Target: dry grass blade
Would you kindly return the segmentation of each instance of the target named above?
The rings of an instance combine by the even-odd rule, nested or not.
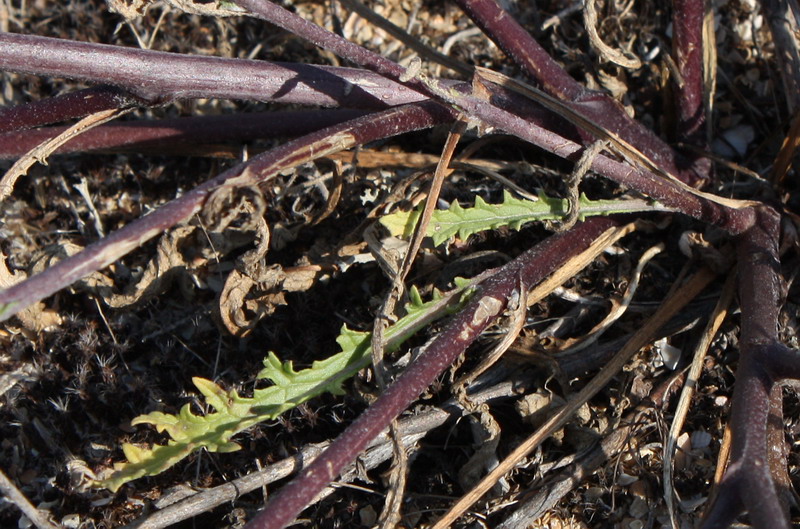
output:
[[[626,290],[621,300],[612,299],[612,309],[603,320],[592,329],[582,338],[578,339],[577,343],[571,344],[562,351],[562,353],[573,353],[582,350],[596,342],[626,311],[631,302],[638,287],[641,274],[645,266],[651,259],[664,250],[664,244],[662,243],[648,249],[642,256],[634,272]]]
[[[772,183],[783,184],[784,180],[792,165],[798,146],[800,146],[800,111],[797,111],[792,119],[790,128],[784,139],[780,150],[774,164],[772,174]]]
[[[493,71],[482,68],[477,68],[477,75],[489,82],[495,83],[527,97],[535,101],[581,129],[589,132],[599,139],[607,140],[611,148],[635,167],[641,167],[674,184],[684,191],[723,206],[735,209],[749,208],[760,204],[754,201],[729,199],[700,191],[686,184],[664,170],[660,166],[618,135],[598,125],[566,104],[536,88],[523,82]]]
[[[420,56],[454,71],[465,77],[471,76],[474,70],[471,66],[456,59],[437,51],[424,43],[404,30],[398,27],[357,0],[341,0],[342,4],[355,12],[366,20],[385,31],[413,50]]]
[[[717,276],[710,269],[703,269],[692,277],[670,297],[664,301],[656,312],[602,370],[558,412],[547,421],[537,431],[511,452],[503,462],[493,470],[475,487],[463,497],[434,525],[432,529],[444,529],[448,527],[492,487],[495,482],[512,469],[534,449],[559,428],[565,424],[583,403],[600,391],[629,360],[633,355],[650,342],[653,335],[660,327],[697,295]]]
[[[689,410],[692,396],[702,369],[704,359],[711,344],[726,316],[735,291],[735,272],[731,272],[723,287],[721,295],[714,309],[694,352],[693,359],[682,390],[664,448],[663,472],[664,494],[665,500],[673,527],[677,529],[678,525],[674,509],[673,486],[673,459],[678,437]]]
[[[533,289],[526,298],[528,306],[539,302],[570,278],[576,274],[594,260],[605,249],[626,235],[633,232],[636,228],[635,222],[620,227],[608,230],[595,240],[587,249],[571,259]]]
[[[25,174],[34,163],[39,162],[45,165],[48,156],[60,147],[80,134],[93,128],[108,122],[131,111],[132,108],[115,109],[117,108],[98,112],[85,117],[57,136],[43,143],[29,152],[15,163],[6,173],[0,181],[0,201],[4,200],[13,192],[14,184],[19,177]]]
[[[714,120],[707,118],[713,116],[714,102],[716,94],[717,82],[717,68],[718,64],[714,13],[714,9],[706,9],[703,22],[702,34],[703,46],[703,68],[704,104],[706,119],[706,141],[709,145],[713,137]]]
[[[388,320],[394,313],[395,305],[404,292],[404,281],[410,271],[426,233],[428,225],[438,200],[440,192],[456,147],[466,127],[466,122],[459,120],[453,127],[448,135],[442,154],[434,172],[430,187],[423,211],[399,270],[392,280],[392,285],[381,309],[378,313],[373,326],[372,345],[373,367],[378,384],[382,391],[386,389],[386,369],[384,361],[384,352],[383,333]],[[390,428],[393,441],[393,463],[389,480],[391,485],[383,510],[377,522],[382,529],[392,529],[400,522],[408,465],[407,455],[397,428],[397,419],[393,419]]]

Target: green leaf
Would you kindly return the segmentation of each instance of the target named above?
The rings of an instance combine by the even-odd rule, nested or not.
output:
[[[564,218],[568,207],[566,199],[552,198],[541,193],[536,201],[515,198],[508,191],[504,191],[503,202],[499,204],[488,204],[478,195],[473,208],[464,208],[455,200],[447,210],[435,210],[427,229],[426,236],[431,237],[434,245],[438,246],[456,235],[463,240],[478,232],[507,226],[518,231],[526,223],[538,220],[558,220]],[[643,200],[632,199],[616,200],[589,200],[585,195],[581,195],[579,201],[580,219],[590,216],[640,211],[666,210],[659,205]],[[421,209],[410,212],[395,212],[379,220],[395,237],[410,238],[419,219]]]
[[[196,450],[203,448],[212,452],[233,452],[241,447],[230,439],[238,433],[260,422],[278,417],[282,413],[325,392],[340,394],[344,392],[342,383],[371,362],[371,333],[354,331],[343,326],[337,341],[342,351],[326,359],[314,362],[309,369],[295,370],[291,361],[281,362],[272,351],[263,361],[264,367],[256,377],[271,381],[273,385],[255,390],[252,398],[241,397],[236,390],[227,391],[212,381],[195,376],[193,383],[214,411],[200,415],[193,413],[189,404],[184,405],[176,416],[157,411],[134,418],[131,425],[148,424],[169,435],[170,439],[166,445],[157,445],[150,449],[124,443],[122,449],[128,461],[115,464],[113,472],[106,478],[95,482],[94,486],[116,491],[124,484],[140,477],[156,475],[177,463]],[[471,283],[461,281],[458,288],[444,295],[436,292],[433,300],[424,303],[415,287],[408,292],[411,302],[406,307],[406,315],[385,331],[386,348],[391,351],[427,324],[458,309],[472,293]]]
[[[16,307],[20,304],[17,302],[10,302],[8,303],[0,303],[0,321],[4,321],[8,319],[17,312]]]

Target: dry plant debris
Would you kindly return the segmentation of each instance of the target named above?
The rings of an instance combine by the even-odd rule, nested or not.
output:
[[[0,296],[127,226],[207,187],[184,220],[130,244],[126,251],[0,323],[0,525],[11,527],[244,527],[274,494],[385,393],[368,364],[375,315],[386,321],[377,334],[388,384],[429,353],[437,336],[449,336],[447,316],[476,306],[461,334],[466,348],[405,411],[299,518],[309,527],[616,527],[695,527],[709,511],[710,528],[736,521],[742,487],[754,486],[738,466],[736,432],[726,433],[743,353],[753,342],[752,304],[772,302],[769,293],[746,299],[721,322],[708,323],[733,266],[758,271],[757,249],[774,243],[776,307],[755,307],[775,316],[780,347],[798,350],[798,177],[794,161],[799,140],[796,5],[768,0],[713,0],[695,18],[707,44],[699,57],[681,43],[691,28],[675,27],[672,11],[690,12],[703,2],[550,1],[503,5],[568,77],[609,97],[581,100],[526,73],[525,57],[497,46],[464,13],[494,0],[277,2],[291,12],[391,61],[363,62],[311,44],[301,29],[287,31],[245,14],[262,0],[223,2],[94,0],[40,3],[10,1],[0,4],[0,56],[14,35],[30,35],[211,58],[237,59],[227,67],[279,60],[291,71],[319,73],[320,98],[307,85],[270,87],[270,96],[234,97],[228,79],[185,79],[173,88],[109,89],[87,73],[26,75],[21,67],[2,71],[1,115]],[[793,384],[766,386],[770,475],[780,503],[797,523],[796,485],[800,404]],[[201,422],[227,409],[241,415],[198,451],[191,438],[173,463],[99,489],[96,483],[182,433],[168,430],[178,416]],[[316,387],[265,410],[253,404],[261,396],[285,390],[277,376],[306,374],[334,359],[347,366]],[[14,112],[70,97],[76,114],[21,127]],[[607,102],[642,125],[625,137],[595,122]],[[513,258],[535,255],[554,265],[539,284],[526,284]],[[417,118],[416,133],[361,142],[374,127]],[[454,153],[440,154],[454,119],[469,122]],[[416,216],[431,195],[428,235],[410,243]],[[527,119],[550,134],[537,148],[520,139]],[[383,304],[399,269],[406,286],[403,302]],[[340,128],[303,150],[303,138],[329,125]],[[484,279],[509,286],[503,300],[481,290]],[[372,71],[334,68],[371,65],[400,84],[383,85]],[[650,151],[648,128],[676,159]],[[797,379],[798,365],[762,377]],[[676,408],[685,377],[695,392]],[[410,246],[418,250],[413,266],[400,267]],[[552,242],[562,261],[535,249]],[[397,106],[371,121],[384,102]],[[734,467],[722,477],[729,448]],[[652,180],[623,179],[650,171]],[[428,188],[435,171],[441,190]],[[597,177],[623,172],[615,182]],[[254,160],[259,170],[237,169]]]

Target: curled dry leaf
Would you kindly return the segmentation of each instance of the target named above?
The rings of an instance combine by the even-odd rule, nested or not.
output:
[[[36,336],[43,331],[49,330],[61,325],[62,319],[58,312],[47,308],[43,302],[38,302],[33,305],[19,312],[16,316],[22,327],[16,327],[9,326],[8,329],[14,332],[20,332],[32,341],[35,340]],[[4,255],[0,254],[0,289],[4,289],[21,281],[27,278],[27,274],[20,272],[12,273],[7,267]]]
[[[148,261],[141,273],[120,292],[112,278],[100,272],[94,272],[75,284],[76,288],[96,294],[111,308],[134,308],[165,292],[176,279],[187,279],[186,284],[196,283],[187,277],[197,274],[210,263],[253,241],[255,233],[259,233],[266,204],[260,193],[234,193],[227,190],[211,196],[196,223],[180,225],[163,235],[157,243],[156,255]],[[83,246],[70,241],[63,241],[44,248],[33,257],[30,267],[30,275],[41,273],[58,262],[83,250]]]
[[[220,296],[220,317],[227,330],[235,336],[242,337],[250,333],[260,320],[273,313],[278,306],[286,304],[285,292],[296,292],[308,290],[314,283],[322,272],[322,267],[313,265],[296,267],[285,269],[278,264],[256,268],[258,274],[250,275],[240,270],[234,270],[229,274]]]

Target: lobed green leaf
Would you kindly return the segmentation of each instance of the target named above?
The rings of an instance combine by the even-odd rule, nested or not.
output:
[[[109,477],[94,482],[94,486],[115,491],[127,482],[146,476],[156,475],[176,464],[196,450],[203,448],[212,452],[233,452],[241,447],[230,438],[251,426],[277,417],[282,413],[325,392],[343,394],[343,383],[371,362],[371,333],[355,331],[344,326],[336,340],[342,351],[326,359],[314,362],[309,369],[295,370],[291,361],[282,362],[271,351],[263,362],[264,366],[256,378],[271,381],[273,385],[255,390],[252,398],[240,396],[236,390],[227,391],[212,381],[195,376],[193,383],[214,411],[200,415],[194,413],[189,404],[184,405],[176,416],[157,411],[134,418],[131,425],[148,424],[169,435],[170,439],[166,445],[157,445],[149,449],[126,443],[121,446],[128,462],[116,463]],[[409,291],[410,302],[406,307],[406,315],[385,331],[386,349],[392,350],[427,324],[459,308],[471,294],[471,282],[460,281],[458,287],[445,295],[436,292],[433,300],[424,303],[415,287]]]
[[[427,229],[426,236],[431,238],[436,247],[456,236],[464,241],[471,235],[482,231],[504,227],[518,230],[525,224],[533,221],[554,220],[564,219],[568,211],[568,203],[567,199],[553,198],[540,193],[538,200],[517,199],[505,190],[502,204],[487,204],[479,195],[476,199],[474,207],[464,208],[455,200],[448,209],[435,210]],[[589,216],[645,211],[666,210],[656,203],[634,199],[604,200],[591,200],[582,194],[579,199],[580,221]],[[396,212],[383,217],[379,220],[394,237],[410,238],[421,214],[421,208],[410,212]]]

